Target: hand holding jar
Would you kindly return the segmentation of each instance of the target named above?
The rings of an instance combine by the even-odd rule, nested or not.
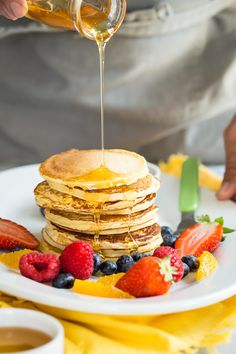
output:
[[[0,0],[0,15],[1,15],[8,19],[15,20],[17,19],[25,16],[28,10],[28,8],[26,0]]]

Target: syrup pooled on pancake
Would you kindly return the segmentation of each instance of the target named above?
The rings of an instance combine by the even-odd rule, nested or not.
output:
[[[40,173],[46,181],[39,184],[34,191],[37,204],[45,209],[45,216],[48,222],[42,233],[42,251],[51,250],[58,253],[70,243],[80,239],[89,241],[96,252],[100,252],[104,257],[114,259],[123,254],[131,254],[136,251],[152,253],[155,248],[162,243],[158,221],[157,207],[154,202],[160,184],[158,180],[149,174],[147,163],[143,157],[135,153],[123,150],[104,150],[104,165],[101,166],[101,150],[70,150],[51,157],[40,166]]]
[[[120,185],[128,185],[135,182],[139,179],[145,177],[148,173],[148,168],[145,159],[138,154],[124,150],[104,150],[104,165],[102,165],[102,150],[74,150],[76,149],[63,152],[57,155],[54,155],[44,162],[40,167],[40,172],[43,178],[50,182],[66,185],[70,187],[80,187],[85,190],[98,189],[116,187]]]

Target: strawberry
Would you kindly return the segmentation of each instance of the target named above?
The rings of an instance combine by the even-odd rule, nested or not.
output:
[[[176,283],[177,282],[183,278],[184,270],[183,262],[181,260],[176,250],[171,247],[167,246],[159,246],[154,252],[153,256],[157,257],[161,259],[166,258],[164,257],[170,256],[171,258],[171,266],[175,268],[175,272],[173,274],[173,279]]]
[[[198,218],[198,222],[194,225],[189,227],[184,231],[180,235],[175,244],[175,248],[181,258],[184,256],[192,255],[198,257],[205,251],[212,252],[218,247],[221,241],[223,241],[223,234],[233,232],[234,230],[227,228],[223,228],[223,218],[218,218],[212,223],[209,216],[205,215],[205,216]]]
[[[5,249],[12,249],[19,246],[24,247],[30,249],[35,249],[39,246],[39,242],[27,229],[22,226],[15,223],[9,220],[3,219],[0,218],[0,248]]]
[[[120,278],[116,284],[116,287],[121,290],[128,293],[133,296],[138,297],[147,297],[161,295],[167,293],[172,283],[172,270],[170,257],[166,257],[161,260],[156,257],[149,256],[144,258],[140,260],[121,278]]]

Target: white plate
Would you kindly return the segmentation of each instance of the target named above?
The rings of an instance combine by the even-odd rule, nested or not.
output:
[[[142,315],[147,314],[162,314],[178,312],[202,307],[212,304],[236,294],[236,259],[235,255],[236,243],[236,235],[231,233],[215,254],[219,262],[219,268],[205,280],[199,283],[195,282],[191,276],[174,286],[169,294],[164,296],[138,299],[109,299],[79,295],[67,290],[59,290],[46,285],[37,283],[9,270],[5,266],[0,265],[0,290],[10,294],[43,304],[61,308],[91,313],[110,314]],[[33,189],[40,180],[37,165],[33,165],[13,169],[0,173],[0,193],[1,197],[0,212],[1,217],[13,220],[25,226],[36,235],[40,236],[40,231],[45,222],[34,202]],[[180,217],[178,211],[178,180],[170,176],[163,175],[158,200],[160,212],[160,223],[176,227]],[[227,226],[236,228],[236,206],[230,202],[219,203],[212,192],[202,189],[199,214],[207,213],[214,217],[223,216]]]

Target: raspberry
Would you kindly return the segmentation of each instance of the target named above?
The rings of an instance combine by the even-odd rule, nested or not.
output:
[[[167,256],[174,255],[178,255],[175,249],[171,247],[167,246],[161,246],[159,247],[154,251],[153,256],[157,257],[161,259]]]
[[[183,278],[184,272],[184,268],[183,263],[180,258],[176,250],[168,246],[159,246],[154,252],[153,256],[157,257],[161,259],[167,257],[167,256],[171,256],[171,266],[176,268],[176,271],[174,275],[173,273],[173,278],[175,282],[177,282]]]
[[[60,267],[60,263],[59,259],[56,255],[52,254],[44,254],[33,252],[28,254],[23,255],[20,260],[19,266],[21,274],[26,277],[41,283],[42,282],[49,282],[53,280],[59,273]]]
[[[92,246],[88,243],[83,241],[77,241],[67,246],[63,251],[60,257],[61,264],[61,268],[65,273],[70,273],[77,279],[84,280],[90,278],[92,275],[94,267],[93,254],[93,250]]]

